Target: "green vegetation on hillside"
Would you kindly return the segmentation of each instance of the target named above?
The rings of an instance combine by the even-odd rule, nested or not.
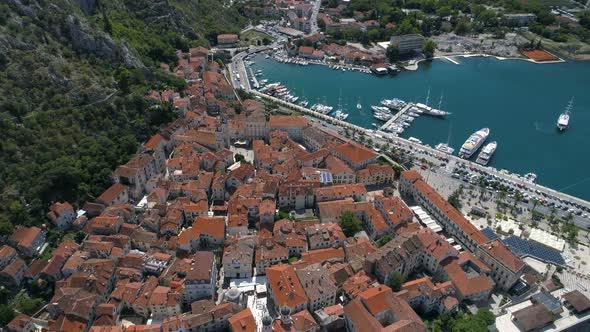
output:
[[[0,127],[0,229],[4,234],[10,231],[8,224],[40,224],[46,222],[43,217],[50,202],[62,199],[79,204],[100,194],[110,183],[109,176],[116,166],[127,161],[141,142],[146,141],[161,125],[173,120],[175,115],[170,104],[156,107],[148,104],[142,96],[152,88],[182,90],[185,82],[160,69],[160,63],[175,64],[177,48],[186,51],[192,46],[209,44],[219,32],[237,32],[243,22],[236,10],[224,7],[214,0],[184,1],[126,0],[101,1],[92,6],[92,1],[57,0],[49,2],[32,0],[19,7],[0,4]],[[91,4],[81,9],[77,3]]]

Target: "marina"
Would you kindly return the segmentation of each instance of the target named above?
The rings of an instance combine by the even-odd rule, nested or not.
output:
[[[256,91],[251,91],[255,96],[268,101],[277,103],[285,107],[301,113],[308,116],[312,119],[324,121],[340,128],[371,136],[379,144],[388,142],[402,148],[417,151],[424,154],[441,157],[441,152],[426,145],[418,138],[411,137],[408,139],[390,136],[386,133],[381,131],[370,130],[317,112],[307,108],[298,105],[292,104]],[[447,162],[451,162],[462,165],[474,172],[479,172],[495,179],[498,179],[515,186],[526,186],[537,194],[546,197],[553,197],[563,202],[568,202],[577,206],[584,206],[590,208],[590,203],[584,200],[536,183],[537,174],[533,173],[528,173],[523,176],[503,170],[499,170],[492,167],[480,165],[474,162],[462,159],[456,156],[446,155]],[[579,225],[585,228],[590,227],[590,223],[586,221]],[[381,156],[387,158],[382,153]]]
[[[467,137],[479,128],[489,127],[491,131],[490,139],[497,141],[500,147],[488,164],[497,169],[508,169],[512,172],[523,174],[531,172],[538,174],[538,182],[583,198],[590,198],[590,177],[582,165],[590,163],[590,155],[579,152],[587,140],[586,128],[590,125],[590,96],[582,88],[590,85],[590,65],[581,63],[571,62],[545,66],[518,60],[498,60],[492,57],[480,58],[461,58],[459,66],[444,60],[435,60],[430,63],[421,63],[418,71],[412,72],[403,71],[395,76],[362,75],[356,72],[332,70],[325,66],[300,66],[281,63],[261,56],[256,57],[252,68],[264,71],[258,79],[267,79],[271,82],[279,81],[288,86],[293,95],[302,96],[313,105],[317,99],[323,104],[335,107],[338,103],[339,90],[342,90],[343,103],[350,106],[345,112],[349,114],[346,122],[369,129],[383,126],[383,122],[372,116],[372,106],[380,105],[382,99],[395,97],[409,102],[425,104],[428,88],[436,99],[444,92],[443,110],[452,114],[441,117],[419,115],[400,137],[415,137],[432,147],[443,141],[456,153]],[[556,126],[556,121],[565,100],[569,100],[573,95],[576,100],[575,123],[570,122],[568,130],[560,133]],[[562,165],[573,165],[566,176],[559,170]],[[362,107],[361,111],[355,108],[360,96]],[[564,82],[558,86],[547,83],[554,81]],[[452,135],[447,138],[451,124],[453,128]],[[523,159],[523,151],[527,152]]]

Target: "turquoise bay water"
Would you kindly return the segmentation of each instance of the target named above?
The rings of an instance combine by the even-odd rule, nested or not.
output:
[[[372,116],[370,105],[377,105],[381,99],[397,97],[404,100],[424,103],[430,88],[430,106],[437,107],[442,93],[442,109],[453,113],[445,119],[438,119],[422,116],[416,119],[411,127],[404,132],[403,137],[416,137],[433,146],[450,138],[450,143],[457,151],[470,134],[483,127],[489,127],[491,132],[487,142],[498,140],[498,148],[489,166],[523,174],[531,171],[538,174],[537,182],[585,199],[590,199],[590,176],[589,172],[590,156],[588,144],[590,137],[590,64],[577,62],[541,65],[519,60],[498,60],[494,58],[459,58],[460,66],[445,60],[435,60],[430,63],[421,63],[418,72],[403,72],[396,76],[379,77],[362,73],[335,71],[323,66],[302,66],[280,63],[258,55],[253,66],[255,70],[262,69],[263,73],[258,79],[268,78],[270,83],[278,81],[289,87],[293,94],[308,99],[311,105],[319,101],[337,107],[340,94],[343,106],[350,115],[347,121],[371,129],[373,123],[382,124]],[[555,125],[558,116],[564,109],[571,97],[575,98],[569,129],[562,133],[557,132]],[[364,108],[361,112],[355,108],[359,99]]]

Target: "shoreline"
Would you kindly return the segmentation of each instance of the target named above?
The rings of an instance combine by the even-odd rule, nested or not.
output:
[[[549,63],[547,62],[536,62],[530,59],[513,57],[501,57],[487,54],[479,53],[461,53],[452,55],[444,56],[438,56],[434,58],[439,59],[443,59],[446,57],[463,57],[467,58],[472,57],[493,57],[499,60],[524,60],[530,62],[542,64]],[[547,187],[541,184],[535,184],[538,186],[547,188],[549,192],[565,195],[570,198],[571,201],[580,202],[584,202],[584,205],[588,204],[590,207],[590,201],[576,196]],[[338,125],[341,127],[351,127],[352,123],[347,122],[346,125]],[[328,63],[314,63],[310,60],[309,64],[329,65]],[[428,59],[421,59],[415,63],[417,66],[420,62]],[[363,130],[370,131],[372,128],[362,127]],[[496,172],[487,170],[485,171],[491,174],[496,174]],[[296,107],[299,105],[288,103]],[[325,120],[324,118],[315,116],[318,118]],[[401,137],[398,139],[408,140]],[[560,62],[565,62],[562,58]],[[334,121],[331,118],[329,121],[330,122]],[[419,148],[424,148],[421,144]],[[360,126],[353,125],[358,128]]]
[[[377,130],[373,130],[366,128],[333,118],[329,116],[321,114],[309,109],[253,90],[253,94],[260,97],[282,105],[292,110],[300,112],[318,119],[326,121],[341,128],[347,128],[361,132],[364,134],[372,137],[375,142],[379,138],[375,134],[382,135],[387,143],[396,143],[423,150],[451,159],[459,163],[463,163],[471,167],[485,172],[515,183],[520,183],[524,185],[526,181],[516,177],[511,174],[506,174],[502,171],[489,166],[483,166],[469,160],[466,160],[454,155],[448,155],[433,148],[422,144],[412,142],[405,138],[401,137],[389,137],[387,133]],[[527,186],[533,189],[545,192],[585,206],[590,206],[590,201],[559,191],[535,182],[527,182]]]
[[[448,54],[435,56],[429,59],[424,58],[422,59],[416,60],[416,62],[408,66],[403,66],[404,69],[410,71],[416,71],[418,68],[420,63],[425,61],[436,60],[434,59],[443,60],[447,60],[453,62],[451,59],[454,57],[470,58],[471,57],[493,57],[500,61],[507,60],[520,60],[542,65],[543,64],[547,64],[564,63],[568,61],[556,55],[547,51],[549,53],[553,55],[558,58],[558,60],[548,61],[537,61],[529,58],[519,57],[505,57],[494,55],[482,53],[466,53]],[[461,63],[454,63],[458,65]]]

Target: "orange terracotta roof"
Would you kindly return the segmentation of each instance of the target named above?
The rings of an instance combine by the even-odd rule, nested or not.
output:
[[[285,306],[292,308],[294,308],[300,305],[307,304],[308,299],[302,286],[292,266],[284,264],[281,264],[269,267],[265,271],[267,276],[268,282],[277,301],[276,305],[280,307]]]
[[[295,265],[298,269],[303,268],[309,265],[318,263],[321,264],[328,261],[333,262],[340,261],[344,261],[345,256],[344,249],[341,247],[337,248],[329,248],[313,250],[308,251],[301,254],[301,259],[293,264],[294,267]]]
[[[333,151],[355,163],[361,162],[372,159],[377,157],[378,155],[377,153],[361,145],[349,142],[335,147]]]
[[[479,246],[481,249],[489,253],[493,257],[495,258],[512,271],[517,273],[525,265],[523,261],[517,256],[507,247],[499,240],[497,239]]]
[[[475,242],[480,245],[489,241],[489,239],[474,225],[467,220],[461,212],[460,212],[444,199],[440,194],[424,181],[420,175],[415,170],[402,172],[402,177],[408,179],[408,181],[413,182],[417,190],[421,192],[423,196],[432,202],[438,209],[444,213]]]
[[[308,120],[301,116],[291,116],[275,115],[271,116],[268,122],[268,127],[272,128],[281,127],[304,127],[309,124]]]
[[[460,258],[449,258],[442,262],[443,268],[458,291],[464,296],[468,296],[480,293],[491,291],[494,287],[489,277],[484,274],[478,274],[475,276],[468,276],[464,269],[460,266],[462,262],[467,260],[463,257],[470,256],[466,259],[478,266],[483,263],[479,262],[479,264],[474,261],[479,261],[475,257],[462,251]]]
[[[228,321],[231,328],[232,332],[257,332],[257,325],[254,317],[250,309],[247,308],[229,317]]]
[[[126,186],[122,184],[117,182],[112,185],[97,198],[97,201],[102,202],[103,202],[108,205],[112,203],[115,198],[122,192],[126,190]]]
[[[34,226],[32,227],[18,227],[13,233],[8,240],[16,242],[19,245],[27,248],[31,246],[37,237],[41,235],[42,230],[39,228]]]
[[[323,187],[318,188],[314,189],[315,195],[319,198],[332,198],[336,197],[358,195],[367,194],[367,191],[365,187],[362,183],[355,183],[351,184],[346,184]]]
[[[159,146],[160,143],[165,140],[165,138],[159,134],[156,134],[152,136],[144,145],[145,148],[150,149],[156,151]]]

